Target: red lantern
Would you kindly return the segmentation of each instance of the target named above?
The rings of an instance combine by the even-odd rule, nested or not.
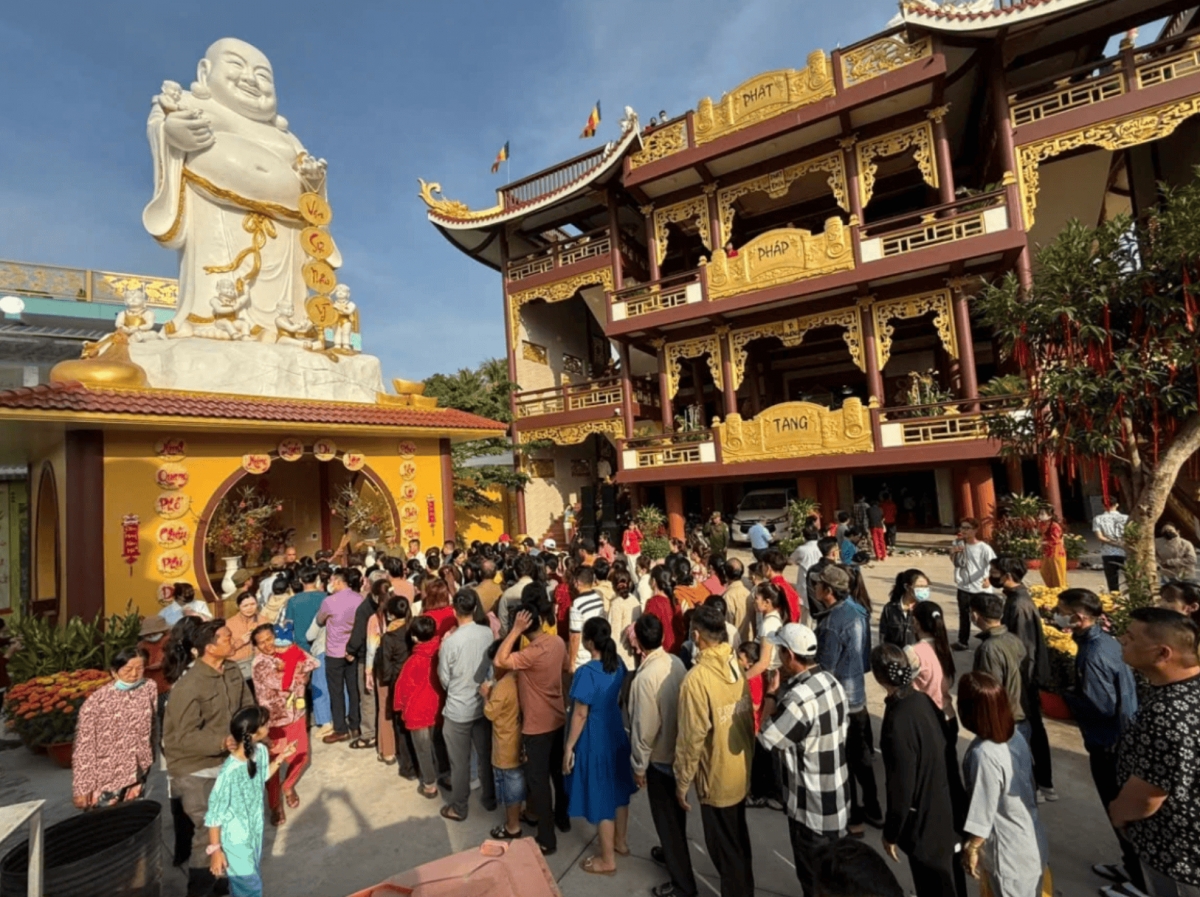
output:
[[[122,520],[122,557],[131,568],[130,572],[132,576],[132,567],[140,557],[140,539],[139,516],[132,514],[124,516]]]

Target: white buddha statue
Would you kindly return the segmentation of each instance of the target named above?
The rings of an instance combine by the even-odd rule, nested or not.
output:
[[[274,333],[277,307],[303,307],[307,293],[301,271],[306,259],[298,238],[306,223],[298,208],[302,192],[325,193],[325,162],[308,155],[299,140],[287,130],[287,121],[278,115],[272,66],[262,52],[241,40],[226,38],[214,42],[198,65],[196,80],[189,92],[168,81],[155,99],[148,120],[148,135],[154,163],[155,194],[143,213],[144,227],[163,245],[180,251],[179,297],[175,318],[165,326],[169,336],[178,329],[186,333],[185,321],[211,317],[209,303],[221,278],[233,278],[237,294],[250,297],[246,314],[251,325]],[[336,249],[327,260],[335,269],[341,261]]]

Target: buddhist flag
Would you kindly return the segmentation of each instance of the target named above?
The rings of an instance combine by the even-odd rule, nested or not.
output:
[[[505,143],[498,153],[491,167],[491,173],[497,173],[501,164],[509,159],[509,141]]]
[[[598,100],[595,105],[588,118],[587,123],[580,136],[581,139],[593,137],[601,120],[601,112],[600,101]]]

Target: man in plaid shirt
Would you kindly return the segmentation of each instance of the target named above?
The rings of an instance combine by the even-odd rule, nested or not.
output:
[[[823,845],[836,841],[846,833],[849,820],[849,772],[846,749],[849,710],[845,694],[837,679],[816,664],[817,638],[810,628],[791,622],[766,637],[780,654],[781,664],[771,691],[764,697],[764,720],[758,738],[763,745],[782,754],[789,829],[796,870],[805,897],[814,897],[815,854]],[[779,678],[787,679],[781,687]]]

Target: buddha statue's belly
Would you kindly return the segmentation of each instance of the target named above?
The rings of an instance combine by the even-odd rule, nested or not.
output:
[[[285,157],[290,149],[282,146],[274,150],[257,141],[235,132],[219,131],[213,145],[207,149],[190,155],[186,164],[190,171],[218,187],[248,199],[281,204],[291,209],[296,209],[302,188],[299,178]]]

